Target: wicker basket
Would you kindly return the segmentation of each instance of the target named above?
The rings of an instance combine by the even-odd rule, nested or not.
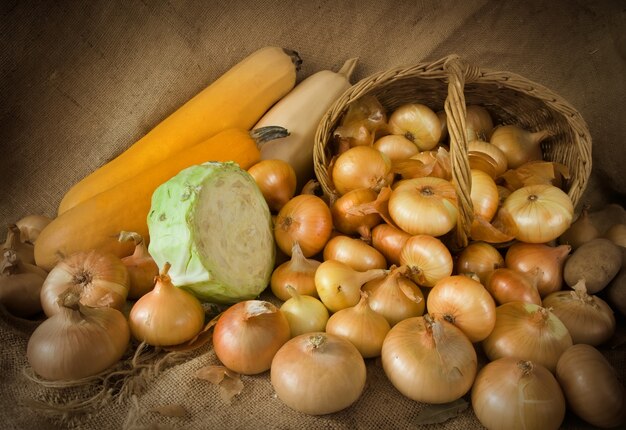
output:
[[[459,218],[453,236],[456,247],[464,247],[468,242],[473,213],[470,197],[471,183],[465,131],[466,104],[482,105],[490,112],[495,124],[516,124],[530,131],[548,130],[552,136],[541,143],[544,159],[564,164],[569,168],[570,176],[564,187],[575,206],[583,194],[591,172],[591,138],[586,124],[580,114],[565,100],[548,89],[513,73],[488,70],[469,65],[457,55],[451,55],[431,63],[422,63],[409,67],[400,67],[378,73],[362,80],[346,91],[331,107],[322,119],[317,130],[314,145],[314,167],[317,178],[325,194],[330,195],[334,193],[328,172],[329,164],[333,156],[330,144],[333,132],[350,104],[364,95],[374,95],[388,112],[407,102],[423,103],[435,110],[445,109],[447,116],[453,181],[456,186],[459,204]]]

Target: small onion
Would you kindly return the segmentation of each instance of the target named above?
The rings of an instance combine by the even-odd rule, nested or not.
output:
[[[451,253],[441,240],[428,235],[417,235],[409,238],[402,249],[400,256],[400,264],[409,268],[408,276],[421,287],[432,287],[440,280],[452,274],[453,268],[453,261]]]
[[[286,301],[281,305],[280,309],[287,319],[289,323],[291,335],[292,338],[305,333],[324,331],[329,318],[329,314],[327,309],[321,301],[313,297],[299,294],[293,287],[287,284],[287,289],[292,297]]]
[[[412,142],[422,151],[429,150],[436,146],[440,140],[441,134],[441,124],[439,118],[435,112],[426,105],[417,103],[410,103],[399,106],[393,111],[389,117],[388,123],[389,131],[393,134],[402,135]]]
[[[480,217],[484,220],[491,221],[495,215],[499,207],[499,196],[496,184],[493,178],[481,170],[471,169],[471,183],[472,183],[470,196],[475,216]]]
[[[364,358],[370,358],[380,356],[382,345],[385,338],[390,329],[390,325],[384,316],[372,310],[368,303],[368,294],[362,291],[360,300],[357,305],[340,310],[332,315],[328,320],[326,327],[326,333],[333,334],[342,337],[351,342],[359,351]]]
[[[400,254],[403,246],[411,235],[387,223],[382,223],[373,228],[371,240],[374,248],[381,252],[388,262],[390,264],[400,265]]]
[[[556,376],[563,390],[570,410],[588,423],[601,428],[608,428],[623,427],[626,422],[626,391],[615,370],[602,353],[592,346],[584,344],[578,344],[570,347],[562,355],[558,362],[556,369]]]
[[[495,430],[523,429],[530,430],[558,429],[565,418],[566,407],[565,398],[557,380],[551,372],[540,364],[509,357],[505,357],[490,362],[479,372],[472,388],[471,397],[472,407],[476,416],[484,427]]]
[[[213,341],[214,349],[218,359],[229,369],[238,373],[248,375],[259,374],[269,369],[275,354],[290,338],[290,328],[288,320],[282,312],[271,303],[260,300],[247,300],[231,306],[220,316],[214,328],[213,335]]]
[[[306,258],[303,254],[297,241],[293,245],[290,259],[282,263],[273,270],[270,282],[270,288],[276,297],[284,301],[288,300],[291,296],[287,287],[289,286],[295,289],[300,294],[318,297],[314,279],[315,273],[321,262],[314,259]]]
[[[391,134],[389,135],[383,136],[375,141],[373,145],[375,149],[387,155],[387,156],[392,162],[409,158],[419,152],[419,148],[412,142],[404,136]]]
[[[552,185],[539,184],[526,186],[513,191],[502,204],[502,209],[508,211],[519,231],[515,236],[519,241],[530,243],[547,243],[557,238],[570,226],[573,215],[573,205],[568,195],[560,189]]]
[[[432,177],[425,177],[406,180],[392,191],[388,204],[389,215],[399,228],[412,235],[425,234],[436,236],[444,235],[453,229],[457,222],[458,210],[456,192],[452,183],[443,179]]]
[[[584,205],[578,217],[558,239],[559,244],[570,245],[572,249],[576,249],[583,244],[599,237],[600,237],[600,232],[591,221],[589,214],[589,210],[590,206]]]
[[[274,212],[277,212],[295,195],[297,183],[296,173],[293,167],[287,162],[281,159],[266,159],[258,162],[249,168],[248,172],[255,180],[270,209]]]
[[[426,304],[429,314],[442,318],[460,328],[472,343],[479,342],[486,338],[494,328],[496,317],[496,304],[491,296],[481,283],[466,276],[457,275],[443,278],[430,290]]]
[[[588,294],[584,280],[580,280],[571,290],[556,291],[543,299],[542,306],[551,310],[563,323],[567,328],[572,338],[574,344],[582,343],[594,346],[601,345],[612,337],[616,328],[616,322],[612,310],[604,300],[597,296]]]
[[[381,214],[375,211],[370,211],[358,213],[353,213],[350,209],[361,208],[365,205],[369,207],[373,207],[378,197],[378,193],[371,189],[365,188],[359,188],[348,192],[336,199],[330,208],[332,216],[334,228],[340,232],[349,235],[357,234],[368,239],[371,235],[371,229],[382,222]]]
[[[487,275],[496,269],[503,267],[505,263],[504,258],[494,246],[485,242],[472,242],[459,253],[456,262],[456,272],[459,274],[472,275],[476,275],[484,285],[486,281]]]
[[[503,125],[494,129],[489,142],[498,147],[505,155],[507,159],[507,164],[510,169],[515,169],[530,161],[543,159],[540,143],[551,135],[548,131],[530,132],[516,125]]]
[[[476,375],[477,367],[477,356],[472,344],[460,329],[444,320],[436,319],[429,315],[405,319],[394,326],[387,335],[383,344],[381,357],[384,372],[395,387],[405,396],[419,402],[438,404],[451,402],[458,399],[469,391]]]
[[[485,140],[490,138],[494,127],[493,120],[488,110],[480,105],[468,105],[466,108],[466,131],[468,140],[481,139]]]
[[[541,305],[541,298],[532,278],[528,275],[505,267],[497,269],[487,275],[484,286],[494,298],[499,305],[511,302],[517,302],[532,303],[537,305]]]
[[[553,314],[547,309],[531,303],[515,302],[510,302],[496,307],[496,321],[493,331],[482,343],[483,348],[487,356],[491,361],[504,357],[512,357],[542,365],[554,372],[559,358],[564,351],[572,345],[572,339],[565,325]]]
[[[393,174],[391,170],[391,162],[387,156],[374,148],[370,146],[357,146],[349,149],[338,156],[332,168],[332,180],[338,194],[342,195],[352,190],[363,188],[369,188],[377,192],[384,187],[390,184],[393,179]]]
[[[506,267],[514,270],[534,277],[536,281],[536,287],[541,297],[544,297],[553,292],[560,290],[563,285],[563,269],[567,258],[571,250],[569,245],[552,246],[545,244],[530,244],[521,242],[517,242],[509,247],[505,256],[505,261]]]
[[[358,271],[364,271],[372,269],[387,269],[387,263],[384,255],[367,243],[363,239],[354,238],[344,235],[337,235],[330,239],[324,248],[323,255],[323,260],[334,260],[342,262],[348,265]]]
[[[369,296],[369,306],[375,311],[385,317],[391,326],[393,326],[404,319],[412,317],[422,316],[425,309],[425,300],[421,289],[405,275],[406,268],[392,266],[389,274],[382,278],[373,280],[366,283],[363,287],[363,291],[367,292]]]
[[[361,395],[365,387],[366,377],[366,369],[364,359],[354,345],[342,338],[327,333],[317,332],[298,336],[285,343],[276,354],[271,364],[271,383],[278,397],[290,408],[309,415],[322,415],[340,411],[353,404]]]
[[[294,243],[298,242],[304,257],[310,257],[321,251],[330,238],[332,231],[332,216],[329,208],[322,198],[309,194],[300,194],[289,200],[282,208],[276,217],[274,231],[276,243],[281,251],[290,256]]]

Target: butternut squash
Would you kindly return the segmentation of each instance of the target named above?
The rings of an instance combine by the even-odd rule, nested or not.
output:
[[[270,46],[258,50],[242,60],[160,123],[143,137],[110,162],[102,166],[70,188],[61,201],[58,210],[59,215],[80,203],[122,182],[183,150],[208,138],[224,129],[231,128],[250,129],[267,110],[294,87],[296,82],[296,73],[302,63],[296,52]]]
[[[153,192],[163,183],[169,180],[185,168],[209,161],[234,161],[243,169],[247,169],[260,160],[259,146],[269,140],[286,136],[287,129],[272,126],[252,131],[237,129],[227,129],[202,142],[176,154],[170,158],[78,204],[57,217],[42,230],[35,244],[35,261],[38,266],[50,271],[61,258],[79,251],[97,249],[115,254],[121,258],[131,254],[134,249],[134,244],[127,242],[119,242],[118,238],[120,231],[133,231],[144,237],[147,244],[149,239],[147,220]]]

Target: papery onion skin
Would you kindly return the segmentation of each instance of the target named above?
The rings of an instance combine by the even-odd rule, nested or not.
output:
[[[295,410],[310,415],[322,415],[340,411],[348,407],[358,400],[365,388],[366,376],[365,362],[358,350],[349,341],[327,333],[318,332],[298,336],[285,343],[276,354],[271,365],[271,383],[277,395],[286,405]]]
[[[389,214],[398,227],[412,235],[425,234],[436,236],[440,236],[449,232],[457,225],[458,209],[455,190],[451,182],[436,177],[424,177],[405,180],[392,191],[388,204]]]
[[[515,237],[520,241],[530,243],[546,243],[556,239],[571,225],[573,214],[573,207],[572,202],[568,195],[556,186],[542,184],[525,186],[514,191],[506,198],[501,207],[510,214],[517,227],[518,231]]]
[[[476,416],[483,425],[491,430],[512,430],[516,429],[533,430],[543,430],[558,429],[564,420],[566,409],[565,397],[557,381],[551,372],[539,364],[510,357],[496,359],[483,367],[476,377],[471,394],[472,407]]]
[[[542,365],[554,372],[559,358],[564,351],[573,344],[572,339],[565,325],[553,314],[549,310],[535,304],[519,302],[510,302],[496,307],[496,323],[492,332],[482,343],[483,349],[490,361],[505,357],[512,357]]]
[[[218,358],[227,368],[241,374],[250,375],[258,374],[268,370],[274,356],[283,344],[291,338],[289,322],[282,312],[271,303],[259,300],[248,300],[231,306],[219,318],[214,328],[213,335],[213,343],[215,352]]]
[[[429,235],[415,235],[408,239],[401,251],[400,258],[400,264],[409,268],[409,277],[420,286],[427,287],[433,287],[439,280],[451,275],[453,270],[453,261],[451,253],[445,245],[438,239]]]
[[[390,331],[384,341],[381,355],[383,368],[387,376],[394,386],[405,396],[416,401],[435,404],[447,403],[458,399],[470,390],[477,371],[477,355],[471,343],[461,330],[444,320],[434,320],[428,315],[406,319],[395,325]]]
[[[594,346],[601,345],[610,339],[615,332],[616,323],[613,311],[607,303],[599,297],[587,294],[583,280],[576,285],[584,285],[579,289],[558,291],[551,294],[543,299],[542,306],[551,310],[563,323],[567,328],[572,338],[574,344],[582,343]]]
[[[608,428],[623,427],[626,422],[626,391],[615,370],[602,353],[592,346],[584,344],[577,344],[567,349],[560,358],[556,368],[556,376],[563,390],[570,410],[588,423],[601,428]]]
[[[504,267],[505,263],[504,257],[500,253],[494,246],[486,242],[472,242],[459,253],[455,263],[456,273],[461,274],[470,275],[475,274],[484,285],[486,281],[487,275],[496,269]]]
[[[352,190],[336,199],[330,208],[332,216],[334,228],[340,232],[349,235],[357,234],[366,238],[371,235],[371,230],[382,221],[381,215],[375,212],[366,214],[357,214],[349,213],[350,210],[362,204],[372,203],[376,200],[378,193],[371,189],[365,188],[361,188]]]
[[[279,212],[276,218],[274,232],[276,242],[281,251],[290,256],[295,242],[299,244],[304,257],[310,257],[320,252],[332,235],[332,217],[329,206],[318,196],[307,194],[300,194],[289,200]]]
[[[463,275],[448,276],[437,283],[429,293],[426,306],[430,314],[442,318],[458,327],[473,343],[481,341],[487,337],[493,329],[496,319],[496,306],[495,302],[489,293],[480,282]]]

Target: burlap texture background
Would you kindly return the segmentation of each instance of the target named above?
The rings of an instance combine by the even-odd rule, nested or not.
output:
[[[492,0],[338,1],[281,2],[272,0],[220,2],[171,0],[150,2],[130,1],[61,2],[7,1],[0,3],[0,149],[0,226],[31,213],[53,215],[63,194],[70,186],[134,142],[161,120],[253,50],[269,44],[297,50],[304,61],[299,80],[320,69],[338,69],[348,57],[360,57],[353,82],[389,67],[433,60],[454,52],[478,66],[518,73],[557,92],[579,110],[588,123],[593,140],[593,174],[585,200],[597,207],[626,195],[625,159],[626,39],[626,9],[623,2],[574,0],[506,2]],[[3,315],[0,319],[0,428],[55,428],[75,424],[81,428],[387,428],[410,428],[422,406],[402,397],[386,379],[378,362],[369,360],[367,389],[360,400],[347,410],[326,417],[308,417],[289,410],[273,394],[268,374],[243,378],[244,390],[229,406],[220,401],[217,388],[192,376],[199,367],[218,362],[208,346],[165,370],[131,401],[113,404],[61,425],[59,420],[31,407],[28,400],[50,399],[51,394],[27,381],[23,375],[27,338],[38,323],[22,321]],[[149,409],[168,404],[182,404],[190,413],[184,418],[163,417]],[[458,418],[434,428],[481,428],[469,409]],[[624,347],[603,350],[624,378]],[[85,394],[84,390],[65,390],[57,401]],[[582,422],[568,416],[565,428],[587,428]]]

